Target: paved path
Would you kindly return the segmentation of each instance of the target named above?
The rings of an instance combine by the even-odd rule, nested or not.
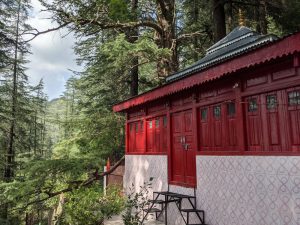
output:
[[[112,218],[104,222],[105,225],[124,225],[122,221],[122,220],[121,216],[113,216]],[[164,223],[151,219],[151,220],[145,222],[144,224],[147,225],[164,225]]]

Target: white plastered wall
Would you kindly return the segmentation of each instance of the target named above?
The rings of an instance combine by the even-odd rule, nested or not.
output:
[[[138,192],[140,190],[140,186],[143,186],[144,182],[148,182],[152,176],[153,179],[152,184],[152,190],[150,190],[150,197],[152,197],[152,191],[165,191],[168,189],[167,164],[167,156],[163,155],[164,156],[152,155],[126,155],[125,160],[124,188],[128,194],[130,188],[134,185],[134,189]]]
[[[300,157],[296,156],[197,156],[196,160],[197,170],[197,187],[196,191],[197,201],[197,208],[205,210],[206,215],[206,224],[212,225],[300,225]],[[167,156],[126,155],[126,167],[124,179],[124,183],[126,191],[133,182],[137,189],[143,182],[148,181],[150,177],[154,177],[153,186],[153,191],[164,191],[168,189],[167,178]],[[170,205],[168,212],[168,225],[184,225],[182,219],[177,209],[174,205]],[[194,195],[194,189],[170,185],[170,191],[185,194]]]

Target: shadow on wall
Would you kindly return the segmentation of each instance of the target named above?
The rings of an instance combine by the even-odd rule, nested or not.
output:
[[[142,155],[127,155],[125,159],[125,165],[124,188],[128,194],[128,192],[130,187],[133,185],[136,192],[138,192],[141,186],[145,183],[149,182],[150,178],[153,177],[152,186],[152,190],[149,190],[149,198],[152,198],[153,194],[153,191],[162,191],[167,190],[167,156],[156,156],[158,155],[153,156],[147,155],[148,156]]]

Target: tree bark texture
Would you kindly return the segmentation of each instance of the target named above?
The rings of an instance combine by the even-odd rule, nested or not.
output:
[[[139,85],[139,66],[138,68],[139,61],[138,56],[134,56],[131,63],[130,78],[130,97],[132,97],[136,95],[138,95]],[[133,43],[138,40],[139,33],[137,27],[129,29],[129,32],[127,32],[127,38],[129,42]],[[138,4],[138,0],[131,0],[131,12],[133,16],[134,20],[137,20],[137,14]]]
[[[266,1],[262,0],[261,0],[259,6],[259,19],[260,31],[262,34],[266,34],[268,33],[267,29],[268,27],[268,23],[266,18],[267,14]]]
[[[225,15],[224,2],[220,0],[212,0],[212,6],[214,29],[214,41],[216,42],[226,36],[226,30]]]
[[[233,19],[233,7],[232,0],[228,0],[227,7],[227,13],[228,11],[227,15],[228,13],[227,18],[227,22],[228,26],[226,27],[228,27],[227,31],[229,32],[233,30],[234,26]]]
[[[177,47],[176,40],[176,35],[175,28],[176,24],[175,21],[176,17],[175,12],[175,0],[157,0],[158,23],[162,30],[161,33],[156,32],[155,38],[157,43],[159,47],[164,48],[170,49],[171,53],[170,57],[166,58],[160,60],[157,65],[158,71],[158,75],[159,79],[163,82],[166,76],[176,72],[179,66],[178,63]]]

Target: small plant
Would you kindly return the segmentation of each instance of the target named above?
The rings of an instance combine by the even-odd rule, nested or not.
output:
[[[132,183],[131,188],[129,188],[129,193],[127,197],[127,200],[125,204],[125,210],[123,215],[122,216],[124,224],[125,225],[138,225],[141,223],[143,216],[143,209],[150,204],[148,197],[149,193],[149,189],[151,188],[153,178],[151,177],[148,182],[144,182],[143,186],[140,186],[140,188],[139,192],[135,192],[135,187]]]

